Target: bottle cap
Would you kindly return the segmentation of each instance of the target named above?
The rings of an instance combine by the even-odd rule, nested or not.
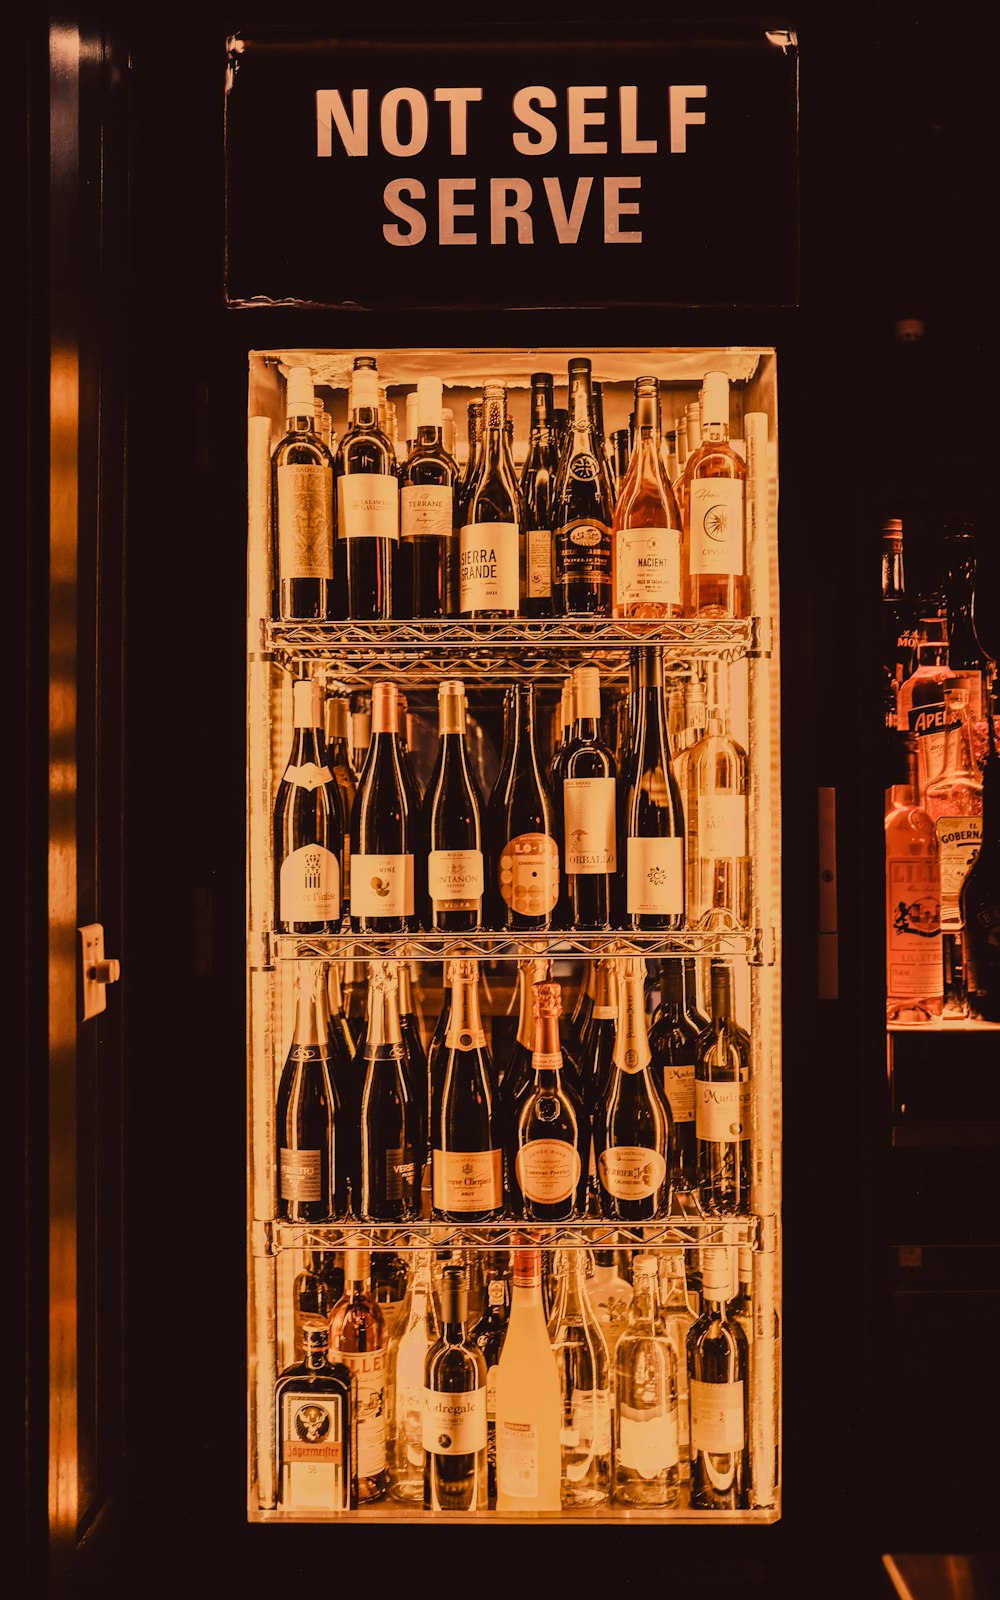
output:
[[[286,380],[286,416],[313,416],[315,396],[311,368],[304,366],[294,366],[288,369]]]
[[[503,430],[506,423],[506,386],[502,383],[484,385],[482,424],[484,430],[495,429]]]
[[[442,1323],[451,1324],[465,1321],[468,1314],[468,1280],[465,1266],[456,1264],[446,1264],[443,1269],[439,1292],[440,1298]]]
[[[304,1317],[301,1324],[302,1330],[303,1345],[306,1351],[327,1351],[329,1341],[328,1323],[320,1318]]]
[[[596,667],[581,666],[573,670],[573,684],[575,692],[575,710],[577,719],[586,718],[599,721],[600,715],[600,674]]]
[[[753,1250],[747,1246],[740,1246],[738,1250],[738,1260],[739,1276],[742,1281],[748,1281],[752,1279],[753,1265]]]
[[[416,391],[410,391],[406,396],[405,414],[406,418],[405,425],[405,433],[406,441],[412,443],[417,437],[418,420],[417,422],[418,404]]]
[[[356,369],[352,375],[350,401],[352,411],[363,407],[377,410],[379,402],[379,389],[377,372],[370,368]]]
[[[901,519],[897,518],[889,518],[884,521],[882,527],[883,537],[888,541],[897,541],[901,542],[903,531],[903,524]]]
[[[418,426],[432,426],[436,428],[441,427],[443,390],[443,384],[440,379],[432,376],[420,377],[417,386],[417,416]]]
[[[372,690],[371,728],[373,734],[390,732],[395,733],[398,729],[399,694],[397,686],[393,681],[374,683]]]
[[[293,681],[293,727],[298,728],[317,728],[322,726],[322,716],[321,709],[322,701],[320,685],[315,679],[306,678]]]
[[[439,685],[438,695],[439,707],[439,734],[450,733],[464,734],[466,730],[466,697],[464,683],[460,680],[443,680]]]
[[[702,1249],[702,1276],[703,1290],[714,1298],[729,1299],[732,1295],[732,1267],[730,1249],[725,1246],[711,1246]]]
[[[728,424],[729,418],[729,378],[727,373],[715,370],[705,373],[704,382],[702,408],[702,421],[704,426]]]
[[[327,697],[325,710],[326,718],[326,731],[328,740],[348,737],[349,701],[341,696],[332,695]]]

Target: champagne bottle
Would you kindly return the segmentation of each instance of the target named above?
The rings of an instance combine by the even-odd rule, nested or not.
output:
[[[468,1289],[465,1267],[455,1265],[444,1268],[441,1287],[441,1332],[426,1358],[423,1424],[424,1462],[424,1509],[435,1511],[463,1511],[486,1510],[488,1502],[486,1363],[482,1353],[467,1331]]]
[[[673,772],[663,696],[662,659],[656,646],[637,651],[639,674],[632,732],[633,752],[623,783],[622,826],[626,872],[626,921],[631,928],[642,930],[669,930],[684,925],[684,821],[679,790]]]
[[[489,926],[506,929],[545,930],[551,926],[551,916],[559,897],[559,860],[552,798],[540,771],[535,741],[534,690],[530,684],[520,684],[514,687],[509,704],[509,738],[504,759],[486,810],[486,834],[490,847],[489,895],[486,906]]]
[[[592,1128],[598,1103],[603,1100],[613,1067],[615,1043],[618,1028],[619,998],[618,961],[612,957],[587,965],[595,974],[595,988],[589,1022],[580,1051],[584,1108],[591,1130],[588,1158],[588,1185],[593,1211],[599,1213],[599,1190]]]
[[[519,486],[505,445],[506,387],[502,384],[491,384],[484,387],[481,457],[468,496],[460,538],[459,612],[464,616],[476,618],[501,618],[517,616],[519,599],[519,551],[522,516]]]
[[[357,358],[351,382],[349,426],[339,445],[335,463],[337,487],[337,538],[345,550],[347,615],[357,620],[390,618],[393,587],[393,566],[399,535],[399,490],[394,449],[379,424],[377,373],[372,366],[359,366]]]
[[[304,1359],[284,1371],[277,1380],[274,1397],[278,1448],[278,1500],[282,1510],[308,1512],[314,1516],[351,1510],[358,1505],[357,1452],[357,1414],[350,1371],[344,1364],[328,1360],[328,1331],[325,1321],[310,1322],[303,1328]]]
[[[531,1080],[531,1064],[535,1033],[533,989],[535,984],[549,981],[551,962],[546,958],[525,958],[518,959],[517,972],[519,1011],[515,1039],[500,1075],[500,1094],[505,1128],[511,1124],[515,1104]]]
[[[552,500],[558,463],[558,448],[552,432],[553,379],[551,373],[539,372],[531,375],[531,426],[528,449],[521,477],[521,488],[524,511],[524,556],[525,589],[520,608],[522,615],[537,617],[552,615]]]
[[[344,1214],[351,1213],[360,1191],[360,1110],[363,1068],[356,1059],[356,1045],[344,1012],[340,983],[335,963],[328,963],[319,973],[318,1001],[328,1045],[329,1069],[338,1108],[337,1135],[337,1151],[349,1200],[345,1200]]]
[[[973,1015],[985,1021],[1000,1022],[1000,754],[997,749],[992,696],[986,695],[986,714],[988,746],[982,777],[982,842],[977,857],[962,883],[959,899],[963,930],[964,967],[969,1005]]]
[[[607,1343],[588,1298],[585,1279],[585,1252],[577,1247],[559,1251],[556,1299],[549,1325],[551,1341],[559,1372],[562,1406],[561,1449],[561,1496],[564,1507],[590,1507],[607,1502],[610,1493],[612,1445],[611,1421],[612,1393]]]
[[[353,930],[366,933],[411,931],[414,927],[414,840],[418,823],[408,795],[398,734],[397,686],[392,682],[375,683],[372,692],[372,740],[359,785],[351,821],[352,884],[351,889],[351,923]]]
[[[364,1080],[361,1101],[361,1168],[360,1215],[367,1220],[403,1221],[416,1217],[419,1211],[420,1161],[423,1149],[420,1109],[410,1077],[398,1010],[398,986],[393,964],[373,961],[369,969],[369,1006],[366,1038],[360,1054]]]
[[[521,1247],[514,1252],[513,1287],[510,1318],[498,1367],[496,1387],[497,1511],[525,1513],[559,1511],[561,1472],[560,1426],[562,1405],[559,1371],[549,1338],[543,1307],[541,1250]]]
[[[581,667],[574,672],[576,696],[576,721],[574,735],[562,768],[563,834],[565,842],[565,868],[568,890],[568,913],[572,926],[580,930],[612,927],[617,866],[616,847],[616,769],[613,755],[600,740],[600,680],[597,668]]]
[[[479,1010],[477,962],[464,959],[453,961],[451,1003],[443,1052],[434,1078],[431,1129],[433,1209],[436,1216],[445,1220],[469,1223],[499,1218],[503,1210],[501,1129],[495,1077]]]
[[[279,1084],[275,1121],[277,1148],[276,1177],[277,1183],[276,1216],[294,1222],[328,1221],[346,1210],[346,1176],[337,1137],[339,1105],[330,1070],[325,1014],[320,991],[321,974],[310,964],[301,978],[297,975],[293,1035]]]
[[[369,696],[358,696],[357,708],[351,712],[351,759],[355,771],[358,775],[363,771],[371,741],[371,704]]]
[[[341,912],[341,864],[344,830],[343,803],[327,758],[319,684],[310,679],[297,679],[293,685],[293,746],[276,796],[274,814],[274,845],[277,880],[276,922],[279,931],[305,934],[326,933],[339,924]]]
[[[688,614],[697,617],[743,617],[746,613],[744,503],[745,463],[729,444],[729,378],[724,372],[705,373],[703,396],[704,415],[701,443],[688,456],[679,481],[678,497],[685,537],[684,556]]]
[[[610,615],[612,598],[611,481],[602,441],[597,439],[591,388],[591,362],[581,357],[569,362],[569,424],[560,459],[555,488],[553,510],[555,574],[555,611],[562,615]]]
[[[695,1062],[698,1032],[686,1013],[684,1002],[684,977],[682,961],[668,958],[661,965],[661,1001],[650,1031],[650,1046],[655,1074],[670,1107],[673,1127],[673,1180],[676,1191],[689,1191],[697,1186],[697,1147],[695,1123]]]
[[[410,963],[404,960],[397,963],[397,973],[399,993],[399,1008],[401,1033],[406,1052],[408,1075],[419,1105],[424,1144],[418,1154],[421,1163],[425,1159],[426,1141],[429,1116],[429,1103],[426,1098],[427,1062],[414,1002]]]
[[[614,615],[621,618],[672,617],[682,613],[681,560],[681,517],[670,482],[664,473],[660,453],[658,380],[653,376],[635,379],[636,437],[629,464],[615,504],[612,532]]]
[[[289,369],[286,385],[287,430],[272,454],[273,573],[272,617],[289,620],[323,619],[332,615],[333,589],[333,542],[332,457],[315,428],[312,374],[308,367],[296,366]]]
[[[508,1168],[512,1201],[517,1213],[533,1221],[569,1220],[585,1208],[589,1128],[580,1098],[568,1080],[558,1034],[561,999],[559,983],[544,982],[533,984],[534,1039],[531,1060],[531,1076],[521,1095],[512,1102],[508,1139]]]
[[[427,870],[427,893],[423,920],[430,929],[452,932],[472,931],[482,926],[484,871],[479,796],[469,767],[466,746],[466,707],[464,683],[447,678],[439,686],[439,750],[423,804],[422,830]]]
[[[748,1212],[751,1168],[750,1080],[750,1038],[732,1017],[732,975],[729,963],[719,958],[711,964],[711,1022],[696,1045],[695,1088],[695,1121],[698,1156],[699,1200],[703,1211],[710,1215],[734,1215]]]
[[[400,481],[400,522],[403,583],[400,593],[407,592],[413,617],[441,619],[453,613],[457,590],[457,536],[455,518],[455,492],[459,474],[457,463],[446,453],[442,441],[442,380],[427,376],[417,380],[415,444],[402,469]]]
[[[353,1246],[345,1252],[345,1288],[343,1296],[331,1313],[329,1342],[332,1359],[346,1366],[356,1383],[358,1424],[357,1436],[358,1499],[361,1504],[383,1498],[388,1485],[386,1437],[386,1331],[382,1313],[371,1292],[369,1251]]]
[[[886,958],[887,1022],[928,1023],[941,1014],[943,999],[943,957],[940,927],[941,885],[939,844],[934,822],[919,803],[916,737],[898,732],[892,738],[896,758],[902,767],[888,791],[885,819],[886,883]]]
[[[688,1334],[687,1347],[690,1411],[691,1468],[691,1506],[697,1510],[744,1510],[749,1502],[749,1422],[748,1346],[742,1327],[728,1317],[726,1307],[732,1291],[730,1250],[726,1247],[710,1247],[702,1250],[702,1296],[704,1309]]]
[[[349,906],[350,900],[350,821],[359,778],[352,762],[350,747],[350,723],[349,700],[340,696],[328,694],[325,705],[325,729],[327,761],[340,793],[344,821],[341,863],[341,901]]]
[[[650,1221],[667,1214],[670,1210],[672,1129],[669,1107],[654,1077],[646,1023],[644,990],[645,962],[640,958],[625,958],[620,968],[620,1008],[612,1071],[594,1109],[593,1135],[601,1215],[623,1221]]]
[[[437,1341],[440,1331],[431,1278],[432,1251],[420,1248],[412,1253],[407,1291],[396,1335],[390,1340],[387,1359],[387,1384],[390,1400],[389,1486],[392,1497],[407,1502],[422,1502],[424,1482],[423,1414],[425,1365],[428,1352]]]
[[[633,1262],[634,1296],[630,1321],[616,1348],[615,1423],[616,1442],[615,1501],[638,1506],[671,1506],[677,1503],[680,1479],[680,1451],[678,1409],[677,1356],[672,1340],[661,1325],[657,1294],[657,1264],[654,1256],[640,1255]]]

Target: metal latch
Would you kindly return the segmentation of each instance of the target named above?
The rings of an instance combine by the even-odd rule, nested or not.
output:
[[[82,1010],[80,1020],[85,1021],[105,1011],[107,986],[119,981],[121,973],[120,960],[105,957],[103,924],[90,924],[78,928],[80,941]]]

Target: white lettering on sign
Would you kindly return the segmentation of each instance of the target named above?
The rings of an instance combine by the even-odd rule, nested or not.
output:
[[[704,125],[706,118],[705,111],[689,111],[687,103],[689,99],[707,97],[707,85],[669,85],[670,124],[670,149],[672,154],[687,153],[687,126]]]

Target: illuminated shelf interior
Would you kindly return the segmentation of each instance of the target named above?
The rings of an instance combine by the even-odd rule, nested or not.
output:
[[[435,1248],[513,1249],[530,1239],[548,1249],[565,1248],[607,1249],[699,1248],[711,1245],[756,1247],[760,1238],[760,1219],[753,1217],[709,1217],[698,1214],[692,1196],[677,1196],[676,1201],[689,1201],[690,1211],[677,1208],[672,1216],[650,1223],[630,1223],[594,1218],[568,1222],[534,1223],[512,1220],[467,1224],[421,1220],[405,1223],[375,1223],[350,1220],[313,1224],[270,1221],[257,1224],[260,1246],[265,1254],[291,1249],[340,1250],[354,1242],[372,1250],[402,1253],[409,1249]]]
[[[404,933],[361,934],[346,929],[325,935],[271,934],[270,942],[273,961],[352,959],[386,959],[434,961],[464,956],[474,959],[514,958],[542,953],[553,957],[596,958],[608,956],[744,956],[760,964],[766,942],[760,930],[650,932],[557,930],[552,932]]]

